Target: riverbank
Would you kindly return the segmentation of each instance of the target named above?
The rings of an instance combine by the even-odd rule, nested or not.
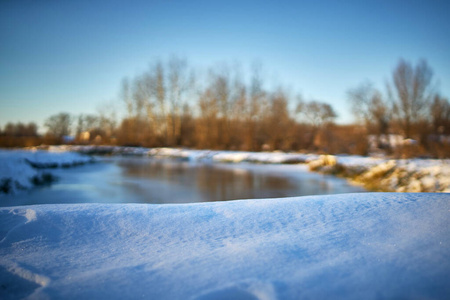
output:
[[[66,150],[54,148],[48,151],[38,150],[0,150],[0,194],[13,194],[23,190],[27,190],[35,186],[49,184],[57,179],[49,169],[60,168],[67,168],[92,162],[93,158],[79,153],[66,151]]]
[[[46,150],[20,150],[12,151],[0,150],[0,192],[7,193],[29,188],[36,184],[41,184],[52,180],[51,173],[47,168],[68,167],[93,161],[91,155],[147,156],[158,158],[172,158],[190,161],[233,163],[281,164],[307,164],[311,171],[343,177],[355,184],[361,185],[372,191],[397,192],[450,192],[450,160],[422,159],[412,159],[396,160],[385,158],[378,158],[342,155],[324,155],[301,153],[227,151],[207,150],[198,150],[167,148],[148,148],[101,146],[70,146],[66,145],[46,147]]]
[[[87,154],[106,153],[113,155],[139,155],[155,157],[167,157],[195,161],[203,161],[237,163],[284,164],[307,164],[311,171],[343,177],[355,184],[361,185],[372,191],[395,192],[450,192],[450,159],[396,159],[367,157],[347,155],[324,155],[301,153],[265,152],[224,151],[206,150],[196,150],[169,148],[142,148],[99,146],[68,146],[72,150]]]
[[[352,182],[363,185],[366,188],[373,191],[394,192],[439,192],[450,193],[450,160],[424,159],[406,159],[398,160],[351,156],[341,156],[323,155],[318,158],[313,160],[308,163],[310,170],[327,174],[331,174],[349,179]]]

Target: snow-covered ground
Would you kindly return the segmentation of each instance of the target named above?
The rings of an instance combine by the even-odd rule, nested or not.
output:
[[[368,193],[294,198],[169,205],[111,204],[46,205],[0,208],[0,299],[16,299],[26,297],[30,299],[281,299],[450,299],[450,194]]]
[[[3,192],[15,193],[19,190],[29,189],[33,187],[34,183],[44,182],[51,172],[41,170],[47,168],[68,167],[85,163],[92,161],[91,157],[72,152],[61,151],[58,147],[49,151],[29,150],[0,150],[0,194]]]

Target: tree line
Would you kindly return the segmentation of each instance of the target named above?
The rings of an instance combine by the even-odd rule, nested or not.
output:
[[[371,136],[373,141],[378,149],[383,149],[387,152],[396,150],[407,156],[418,155],[430,155],[434,157],[450,157],[450,101],[437,92],[433,80],[433,71],[424,59],[415,66],[404,60],[400,60],[393,72],[391,82],[387,83],[386,90],[384,94],[369,83],[363,83],[348,91],[348,98],[351,104],[353,113],[359,125],[363,127],[366,134]],[[392,136],[401,137],[396,142],[397,146],[393,149]]]
[[[21,124],[7,124],[0,134],[0,146],[11,146],[13,139],[24,141],[24,134],[35,138],[29,144],[42,142],[49,143],[108,144],[130,146],[159,147],[185,147],[203,149],[218,149],[260,151],[264,150],[307,151],[334,153],[367,154],[374,150],[400,155],[429,155],[435,157],[448,157],[450,148],[450,105],[448,100],[435,91],[432,70],[424,60],[415,65],[401,59],[395,69],[384,93],[369,83],[364,82],[348,90],[348,100],[356,121],[350,125],[340,125],[335,123],[337,115],[332,105],[314,99],[306,100],[299,95],[293,95],[282,87],[271,89],[266,88],[258,68],[254,68],[249,77],[243,76],[238,70],[225,66],[208,70],[202,81],[184,59],[172,58],[166,62],[158,61],[134,78],[125,78],[120,85],[120,102],[122,109],[118,111],[105,107],[96,114],[84,114],[76,116],[66,113],[50,116],[45,123],[47,133],[39,138],[36,128],[25,134]],[[73,135],[73,140],[66,137]],[[397,137],[395,144],[392,137]]]

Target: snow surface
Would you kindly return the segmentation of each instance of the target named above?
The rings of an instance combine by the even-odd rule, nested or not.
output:
[[[43,205],[0,208],[0,299],[28,298],[33,299],[211,299],[450,299],[450,194],[369,193],[293,198],[168,205],[118,204]]]

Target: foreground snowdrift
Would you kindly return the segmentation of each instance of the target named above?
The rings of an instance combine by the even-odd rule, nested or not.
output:
[[[253,200],[177,205],[105,205],[99,204],[26,206],[0,209],[0,299],[12,299],[29,296],[33,299],[135,299],[387,299],[450,299],[450,194],[379,194],[353,194],[265,200]]]

